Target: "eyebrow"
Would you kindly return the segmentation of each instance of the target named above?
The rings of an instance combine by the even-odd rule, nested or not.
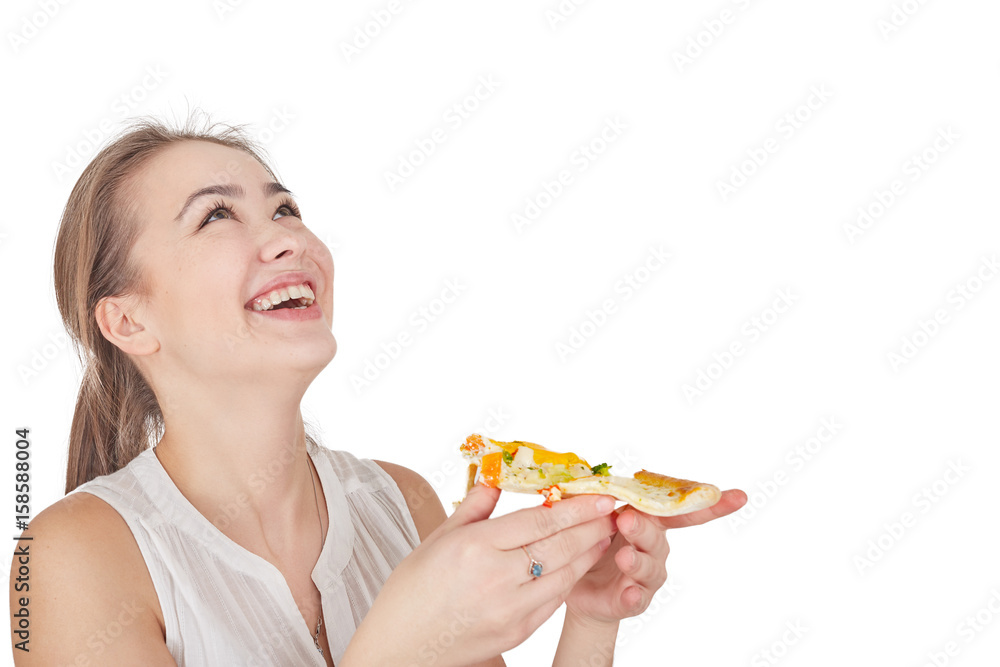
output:
[[[209,195],[221,195],[236,198],[243,198],[245,195],[245,189],[239,184],[218,184],[204,187],[192,193],[187,199],[181,210],[175,219],[176,222],[181,220],[194,202],[201,197]],[[294,194],[284,186],[277,182],[268,182],[263,187],[263,192],[266,197],[271,197],[282,192],[294,198]]]

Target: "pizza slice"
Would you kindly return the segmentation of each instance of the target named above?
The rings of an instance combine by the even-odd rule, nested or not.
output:
[[[467,491],[477,482],[504,490],[525,493],[541,493],[546,499],[544,504],[548,506],[564,497],[586,494],[606,494],[625,501],[640,511],[655,516],[671,516],[688,513],[714,505],[721,497],[721,491],[715,486],[667,476],[642,470],[631,478],[612,475],[607,464],[592,466],[574,453],[557,453],[534,443],[519,441],[503,442],[473,433],[460,448],[464,457],[470,461]]]

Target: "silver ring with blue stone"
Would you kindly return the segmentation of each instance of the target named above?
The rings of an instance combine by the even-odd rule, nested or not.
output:
[[[522,548],[528,557],[530,562],[528,572],[532,577],[537,578],[541,576],[543,568],[542,564],[534,559],[526,546],[522,546]]]

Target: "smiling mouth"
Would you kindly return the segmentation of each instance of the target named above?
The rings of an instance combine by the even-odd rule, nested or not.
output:
[[[254,299],[248,307],[255,311],[266,311],[280,309],[306,309],[315,302],[315,295],[310,287],[306,283],[289,286],[278,289]]]

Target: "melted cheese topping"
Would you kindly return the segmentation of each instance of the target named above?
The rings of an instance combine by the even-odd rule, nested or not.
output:
[[[514,456],[521,447],[530,450],[533,454],[533,459],[536,464],[550,463],[560,465],[586,464],[585,460],[572,453],[561,453],[552,451],[538,444],[524,441],[497,441],[473,433],[460,448],[465,457],[472,459],[482,457],[495,452],[505,451]]]
[[[521,448],[527,448],[531,450],[533,454],[533,459],[536,464],[548,463],[567,466],[579,463],[587,464],[585,461],[573,453],[556,453],[541,447],[532,443],[520,443]]]
[[[678,501],[682,500],[692,492],[704,486],[700,483],[689,480],[671,477],[643,470],[634,474],[634,478],[643,484],[647,486],[669,489],[668,495]]]
[[[519,441],[509,442],[499,442],[477,436],[475,442],[471,437],[463,448],[463,453],[471,460],[479,462],[479,480],[486,485],[512,491],[528,492],[537,491],[555,484],[591,474],[590,466],[574,454],[563,454],[550,451],[536,444]]]

